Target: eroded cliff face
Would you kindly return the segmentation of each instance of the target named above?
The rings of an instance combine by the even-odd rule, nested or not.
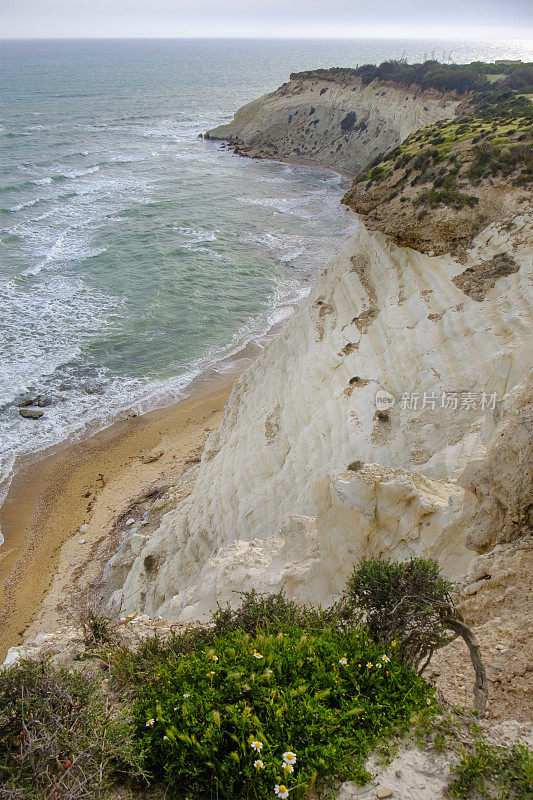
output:
[[[365,87],[359,77],[339,81],[316,77],[304,77],[300,74],[273,92],[253,101],[237,111],[233,120],[208,132],[207,138],[230,140],[237,152],[250,156],[286,158],[310,162],[342,172],[357,173],[378,154],[390,150],[404,140],[409,134],[423,126],[453,116],[460,102],[456,97],[431,90],[373,82]]]
[[[126,612],[141,611],[183,621],[204,619],[219,601],[236,600],[235,591],[285,591],[300,601],[327,604],[336,598],[355,562],[366,555],[402,559],[418,554],[437,558],[446,574],[455,578],[466,574],[476,555],[500,542],[522,537],[531,525],[531,420],[526,401],[528,368],[531,364],[532,236],[526,219],[511,214],[482,230],[460,263],[449,256],[432,257],[395,244],[382,233],[368,231],[362,223],[339,257],[320,275],[312,293],[285,328],[234,386],[220,429],[209,436],[191,495],[165,514],[157,530],[149,536],[133,530],[106,568],[105,585],[113,607]],[[511,253],[517,270],[497,277],[481,298],[465,291],[457,277],[503,253]]]

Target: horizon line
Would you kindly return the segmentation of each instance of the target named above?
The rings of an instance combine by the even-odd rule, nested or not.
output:
[[[89,36],[76,35],[62,36],[25,36],[21,35],[5,36],[0,36],[0,41],[133,41],[150,41],[199,40],[275,40],[286,41],[317,40],[346,41],[392,39],[411,41],[416,40],[451,41],[479,41],[484,39],[503,41],[533,41],[533,31],[526,35],[486,33],[480,33],[476,35],[462,35],[446,36],[430,34],[417,34],[409,36],[391,34],[373,35],[367,34],[344,36],[328,35],[318,36],[314,34],[290,35],[274,35],[266,36],[259,34],[237,34],[233,35],[217,34],[204,34],[165,36],[154,35],[134,36],[119,36],[111,35]]]

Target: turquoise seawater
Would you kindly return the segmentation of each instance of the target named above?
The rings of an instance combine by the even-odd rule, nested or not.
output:
[[[10,476],[17,458],[108,423],[122,413],[164,405],[185,393],[192,377],[261,336],[275,323],[288,317],[296,301],[307,293],[313,276],[341,246],[355,219],[338,203],[344,189],[340,176],[321,170],[242,159],[197,135],[230,118],[237,107],[281,84],[293,70],[380,61],[392,57],[419,60],[432,55],[461,61],[528,56],[526,42],[328,41],[206,40],[138,41],[2,41],[0,47],[0,481]],[[39,422],[21,419],[16,406],[27,395],[40,395],[48,404]]]

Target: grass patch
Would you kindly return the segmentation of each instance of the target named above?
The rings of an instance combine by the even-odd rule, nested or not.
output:
[[[460,762],[451,769],[454,776],[447,793],[448,798],[467,798],[471,800],[530,800],[533,796],[533,757],[529,749],[523,745],[516,745],[509,749],[491,747],[480,740],[475,744],[471,753],[465,754]]]

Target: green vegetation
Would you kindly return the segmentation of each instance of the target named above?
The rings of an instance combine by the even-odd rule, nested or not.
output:
[[[55,669],[48,664],[27,662],[0,672],[0,800],[77,800],[81,798],[94,799],[104,797],[117,775],[138,778],[143,775],[142,756],[138,741],[134,741],[132,727],[124,716],[116,718],[100,693],[98,683],[77,672]]]
[[[531,90],[533,83],[533,64],[512,63],[488,64],[477,62],[467,65],[444,65],[432,60],[421,65],[410,65],[403,62],[386,62],[378,66],[366,65],[356,70],[334,70],[312,73],[314,77],[331,75],[331,79],[341,80],[359,75],[365,84],[375,78],[402,84],[414,83],[426,88],[452,89],[469,94],[461,106],[461,116],[437,122],[419,129],[391,152],[379,154],[357,177],[354,186],[343,201],[367,214],[367,202],[358,185],[365,184],[366,191],[387,182],[387,195],[377,194],[374,203],[388,203],[398,198],[399,203],[411,202],[422,207],[419,216],[427,210],[444,206],[457,210],[475,207],[479,199],[476,191],[468,191],[468,186],[475,188],[487,181],[504,180],[511,186],[529,187],[533,180],[533,102],[521,93]],[[405,195],[404,191],[409,187],[421,186],[419,193]]]
[[[415,207],[421,207],[420,213],[443,206],[456,210],[475,207],[480,199],[476,191],[484,182],[505,181],[508,186],[529,187],[533,181],[533,105],[529,99],[498,87],[476,92],[463,106],[463,116],[440,121],[419,129],[389,153],[379,155],[357,176],[354,186],[342,201],[367,213],[366,203],[388,203],[398,198],[399,203],[411,202]],[[373,187],[386,183],[387,195],[377,194],[374,201],[361,192],[361,184],[368,193]],[[421,189],[415,193],[407,190],[418,185]]]
[[[447,614],[452,613],[451,585],[440,576],[436,563],[419,559],[399,564],[369,560],[358,564],[339,603],[327,611],[299,605],[282,595],[243,594],[238,608],[218,607],[208,625],[191,627],[164,638],[140,639],[135,648],[125,646],[110,621],[92,612],[84,616],[87,650],[69,670],[55,668],[49,663],[23,663],[0,672],[0,800],[115,800],[119,797],[160,797],[196,800],[239,797],[243,800],[319,796],[346,778],[364,784],[370,777],[364,765],[371,750],[386,752],[390,741],[415,725],[418,731],[442,731],[442,723],[435,723],[436,704],[432,688],[414,668],[446,639]],[[466,758],[451,789],[461,792],[472,778],[471,762]],[[502,782],[516,766],[504,761],[489,770],[500,770]]]
[[[435,89],[441,91],[454,91],[460,93],[488,90],[492,85],[491,77],[498,76],[497,86],[501,89],[510,89],[526,93],[533,92],[533,64],[520,62],[514,63],[509,62],[499,64],[480,62],[473,62],[469,64],[446,64],[433,60],[428,60],[421,64],[410,64],[403,60],[390,60],[377,65],[368,64],[355,68],[342,68],[320,69],[290,74],[291,80],[308,80],[317,79],[341,82],[360,78],[364,86],[375,80],[409,86],[414,84],[426,89]]]
[[[137,677],[134,711],[138,737],[142,739],[149,769],[181,797],[272,798],[275,785],[287,787],[293,797],[307,797],[315,784],[323,785],[332,776],[364,783],[369,777],[362,764],[370,749],[395,732],[407,729],[414,714],[432,712],[431,688],[403,664],[392,648],[377,647],[362,631],[343,632],[329,627],[317,633],[295,625],[282,630],[251,635],[239,630],[216,638],[213,646],[182,655],[171,641],[156,657],[134,659],[132,674]],[[296,754],[286,767],[287,752]]]
[[[475,743],[471,752],[466,752],[461,761],[451,769],[455,776],[449,787],[448,797],[472,800],[530,800],[533,796],[533,756],[526,746],[516,745],[509,749],[492,747],[480,741]]]
[[[393,641],[397,642],[398,652],[404,662],[416,668],[432,654],[433,650],[450,640],[443,624],[443,618],[453,613],[452,584],[440,576],[438,564],[434,561],[418,558],[405,562],[398,563],[375,559],[363,560],[355,569],[347,585],[344,603],[350,617],[359,612],[364,614],[365,623],[370,635],[376,643],[384,645]]]
[[[478,196],[461,192],[458,187],[456,176],[450,173],[443,181],[441,188],[424,189],[418,196],[414,202],[415,205],[424,205],[434,209],[440,205],[445,205],[458,210],[466,206],[472,208],[478,203]]]
[[[356,121],[356,113],[353,111],[347,113],[345,117],[341,121],[341,128],[343,131],[347,131],[351,130],[354,126]]]
[[[369,180],[373,181],[377,181],[382,180],[387,177],[388,173],[387,168],[383,165],[377,165],[371,169],[369,173]]]
[[[112,637],[110,618],[98,608],[90,605],[82,612],[80,621],[84,634],[86,645],[93,645],[109,641]]]
[[[466,175],[472,184],[476,185],[486,178],[500,176],[507,177],[518,171],[513,183],[518,186],[526,185],[533,181],[533,151],[530,146],[520,145],[508,147],[506,141],[500,141],[492,143],[488,142],[481,145],[476,145],[473,151],[473,159],[466,171]]]

